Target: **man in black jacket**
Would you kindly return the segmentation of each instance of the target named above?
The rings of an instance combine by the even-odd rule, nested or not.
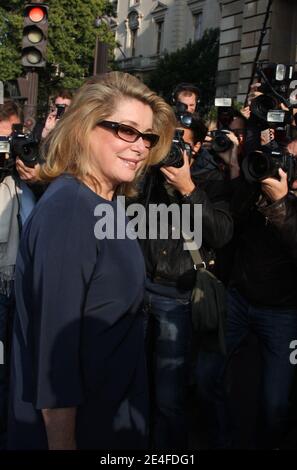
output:
[[[239,228],[239,234],[233,272],[231,276],[228,305],[227,330],[227,346],[230,357],[237,351],[249,333],[253,332],[258,337],[263,363],[263,373],[261,386],[260,419],[255,445],[261,448],[272,448],[279,445],[282,437],[288,428],[288,416],[291,390],[294,368],[289,359],[290,353],[290,343],[297,338],[297,293],[296,289],[297,267],[297,199],[293,191],[288,191],[287,174],[279,169],[279,180],[269,177],[253,189],[244,181],[238,180],[238,188],[234,195],[233,214]]]
[[[188,447],[188,429],[186,419],[186,392],[188,381],[190,344],[192,331],[191,314],[191,295],[195,280],[196,274],[190,253],[184,249],[184,242],[181,232],[178,238],[173,235],[177,229],[174,222],[169,222],[169,239],[147,239],[142,242],[148,276],[145,303],[145,310],[147,317],[147,334],[150,351],[149,363],[153,386],[152,395],[152,446],[157,449],[181,449]],[[233,222],[228,210],[228,205],[220,191],[220,185],[206,178],[199,180],[195,167],[195,155],[199,153],[200,143],[205,138],[201,134],[201,123],[194,116],[191,129],[184,129],[184,141],[189,143],[192,149],[191,159],[184,151],[184,164],[180,168],[164,166],[156,172],[152,181],[148,200],[149,204],[169,204],[189,205],[193,216],[195,204],[202,204],[202,249],[206,262],[209,250],[221,247],[231,239],[233,230]],[[192,219],[192,224],[198,222]]]

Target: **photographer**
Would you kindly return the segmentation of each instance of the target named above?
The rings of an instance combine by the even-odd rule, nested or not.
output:
[[[173,221],[168,221],[168,239],[162,239],[160,233],[156,240],[151,238],[141,241],[145,259],[148,279],[146,284],[145,311],[147,322],[147,335],[149,355],[149,367],[152,391],[151,430],[151,445],[156,449],[184,449],[188,447],[188,426],[186,416],[186,408],[187,386],[189,382],[190,351],[192,332],[191,309],[191,296],[196,278],[196,274],[190,252],[184,249],[184,240],[182,234],[177,238],[173,234],[174,230]],[[224,245],[232,236],[233,223],[228,211],[228,204],[223,200],[217,182],[198,177],[195,162],[206,133],[206,128],[194,115],[190,128],[183,128],[183,142],[188,144],[187,150],[180,150],[182,167],[176,161],[173,166],[169,166],[172,152],[164,159],[160,169],[156,169],[150,181],[149,190],[145,192],[147,209],[153,204],[165,204],[168,208],[169,204],[189,205],[193,215],[194,204],[202,204],[202,250],[207,265],[210,251]],[[193,224],[199,222],[192,219]]]
[[[54,98],[53,103],[51,107],[50,112],[47,117],[45,122],[38,122],[33,130],[33,134],[36,138],[39,141],[46,138],[50,131],[53,130],[56,124],[57,120],[61,118],[64,112],[66,112],[71,103],[73,96],[72,90],[66,89],[61,89]]]
[[[226,333],[226,341],[228,353],[228,364],[240,350],[249,334],[256,335],[262,359],[259,407],[257,421],[257,429],[253,432],[251,447],[272,449],[281,446],[282,440],[289,429],[289,419],[294,368],[289,359],[291,341],[296,340],[297,324],[297,297],[296,293],[297,257],[297,199],[295,193],[297,174],[297,167],[293,157],[287,154],[284,141],[270,140],[265,141],[265,146],[259,147],[262,131],[272,126],[271,121],[264,122],[264,108],[265,100],[259,101],[256,107],[252,100],[260,98],[255,85],[250,96],[252,112],[262,111],[262,122],[260,126],[252,115],[248,125],[249,133],[249,151],[242,164],[240,177],[235,180],[232,207],[237,237],[234,263],[229,283],[228,310]],[[231,447],[238,447],[238,411],[233,400],[228,397],[229,423],[231,427]]]
[[[288,419],[290,400],[290,390],[295,369],[289,360],[289,344],[296,338],[297,324],[296,269],[297,249],[296,237],[297,227],[297,200],[295,195],[288,190],[286,173],[279,169],[279,179],[267,178],[261,184],[261,191],[257,192],[247,191],[237,192],[236,196],[239,207],[236,208],[237,220],[240,224],[240,232],[233,271],[230,283],[226,338],[229,355],[235,354],[251,330],[258,338],[263,361],[260,408],[261,418],[255,445],[261,448],[272,448],[279,445],[284,434],[288,429]]]
[[[193,113],[198,110],[198,105],[200,101],[199,95],[200,93],[198,89],[194,84],[184,82],[177,85],[173,91],[171,100],[173,105],[180,103],[184,104],[186,107],[186,112]]]
[[[19,160],[9,163],[11,158],[8,152],[2,152],[0,155],[0,340],[4,346],[5,358],[5,364],[0,365],[0,448],[5,445],[4,441],[5,437],[7,406],[8,372],[10,341],[10,332],[12,325],[12,319],[14,307],[14,296],[13,289],[15,266],[21,227],[34,205],[35,201],[33,194],[28,188],[20,179],[18,172],[23,163]],[[1,144],[9,146],[8,139],[11,135],[13,130],[13,125],[19,125],[21,122],[21,111],[17,105],[12,100],[6,100],[0,107],[0,128]]]

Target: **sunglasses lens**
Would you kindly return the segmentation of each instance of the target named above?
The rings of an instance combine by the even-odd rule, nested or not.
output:
[[[155,134],[144,134],[143,136],[143,140],[145,145],[147,148],[151,148],[157,144],[159,139],[159,136]]]
[[[124,126],[125,125],[120,125],[118,129],[118,136],[129,142],[133,142],[137,140],[138,136],[138,135],[133,128]]]
[[[142,137],[145,147],[150,149],[151,148],[156,145],[159,139],[159,136],[155,134],[144,133],[144,134],[140,133],[137,129],[135,129],[132,127],[124,125],[125,124],[112,123],[114,127],[113,128],[117,133],[118,137],[128,142],[135,142],[141,137]],[[107,121],[100,124],[102,125],[106,125]]]

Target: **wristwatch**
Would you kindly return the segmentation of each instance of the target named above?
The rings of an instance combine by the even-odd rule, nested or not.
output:
[[[189,193],[187,193],[183,195],[182,196],[181,198],[183,200],[181,201],[188,202],[191,200],[191,196],[192,196],[196,189],[196,187]]]

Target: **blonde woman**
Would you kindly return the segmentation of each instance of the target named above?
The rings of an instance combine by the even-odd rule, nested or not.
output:
[[[112,72],[88,81],[79,90],[62,120],[58,123],[45,142],[46,163],[40,172],[43,181],[52,182],[25,226],[16,271],[16,293],[17,311],[14,333],[11,402],[9,425],[9,449],[85,449],[146,448],[147,428],[147,399],[142,318],[138,314],[144,291],[145,269],[138,241],[127,238],[117,239],[117,226],[114,238],[97,239],[93,230],[98,219],[94,216],[101,212],[113,213],[117,221],[117,195],[131,195],[138,176],[150,165],[158,162],[169,150],[174,129],[174,117],[169,106],[135,77],[118,72]]]

